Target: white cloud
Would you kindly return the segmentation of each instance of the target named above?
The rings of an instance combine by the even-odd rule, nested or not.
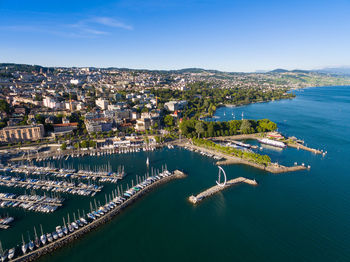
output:
[[[49,23],[46,25],[20,25],[0,26],[0,30],[13,31],[19,31],[24,32],[37,33],[52,34],[64,37],[72,37],[93,38],[105,35],[110,35],[112,28],[119,28],[127,30],[133,30],[133,27],[129,25],[123,23],[110,17],[91,17],[93,18],[84,19],[72,24]]]
[[[111,27],[120,28],[128,30],[133,30],[133,27],[130,25],[125,24],[112,18],[108,17],[95,17],[90,20],[90,21],[98,24],[107,26]]]

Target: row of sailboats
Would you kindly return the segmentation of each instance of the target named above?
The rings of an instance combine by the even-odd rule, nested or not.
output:
[[[234,112],[232,112],[232,116],[234,120],[236,118]],[[244,112],[242,112],[241,115],[242,117],[242,121],[244,118]],[[226,112],[224,112],[224,116],[226,116]]]

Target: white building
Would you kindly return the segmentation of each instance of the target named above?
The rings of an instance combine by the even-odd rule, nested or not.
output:
[[[103,110],[106,110],[108,107],[109,102],[107,100],[100,98],[98,98],[95,103],[97,103],[95,104]]]
[[[170,101],[164,104],[164,108],[168,110],[169,111],[175,112],[174,111],[183,109],[187,104],[187,101]]]
[[[77,85],[81,82],[77,79],[71,79],[70,82],[72,85]]]
[[[43,98],[43,103],[44,107],[47,107],[53,109],[58,109],[63,108],[63,104],[50,97],[47,97]]]

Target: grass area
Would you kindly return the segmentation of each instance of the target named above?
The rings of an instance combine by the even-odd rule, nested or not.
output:
[[[267,166],[271,163],[271,158],[267,155],[262,155],[257,153],[249,152],[244,151],[230,147],[219,145],[210,140],[194,138],[193,137],[192,141],[194,145],[204,147],[208,149],[215,150],[215,151],[235,156],[248,161]]]

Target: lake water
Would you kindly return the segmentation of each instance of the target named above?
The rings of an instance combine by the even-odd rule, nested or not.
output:
[[[248,106],[219,108],[216,113],[217,120],[233,120],[233,114],[239,120],[243,111],[244,118],[251,119],[268,118],[277,123],[281,132],[289,136],[296,136],[312,147],[327,150],[328,154],[324,157],[304,151],[289,148],[282,151],[264,148],[262,152],[270,155],[272,160],[289,166],[296,162],[311,165],[311,170],[275,175],[249,167],[240,165],[224,166],[228,179],[240,176],[255,178],[260,184],[256,187],[245,185],[238,185],[205,200],[195,207],[187,201],[187,197],[215,184],[218,172],[214,160],[184,149],[164,149],[156,151],[98,157],[88,157],[65,161],[66,164],[100,166],[110,163],[115,171],[119,165],[124,165],[128,174],[122,184],[130,183],[131,179],[146,173],[146,157],[150,157],[150,167],[159,168],[166,163],[169,170],[182,169],[189,175],[186,179],[173,181],[156,189],[138,201],[108,223],[68,246],[43,257],[40,261],[236,261],[350,261],[349,249],[350,245],[350,174],[348,170],[350,157],[350,87],[324,87],[306,89],[296,92],[296,99],[249,105]],[[64,207],[52,214],[39,214],[16,209],[1,209],[0,212],[15,216],[16,220],[11,229],[0,232],[0,238],[5,249],[21,243],[21,233],[27,238],[27,230],[33,236],[33,226],[43,225],[44,231],[53,231],[57,224],[62,224],[62,217],[70,214],[71,219],[78,209],[87,211],[94,198],[62,195],[66,198]],[[102,203],[105,198],[104,194],[112,191],[117,186],[105,183],[105,189],[94,197]],[[15,192],[9,189],[1,187],[0,192]]]

